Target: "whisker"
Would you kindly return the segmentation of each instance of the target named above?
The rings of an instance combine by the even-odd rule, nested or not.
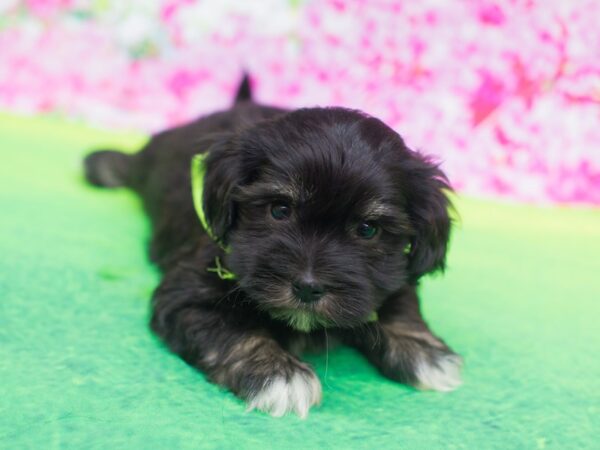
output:
[[[224,294],[220,299],[215,302],[215,306],[217,306],[224,300],[231,295],[240,291],[241,289],[241,287],[240,286],[236,284],[233,288]]]
[[[326,356],[325,365],[324,383],[327,385],[330,389],[331,387],[328,382],[328,375],[329,355],[329,342],[327,330],[324,328]]]

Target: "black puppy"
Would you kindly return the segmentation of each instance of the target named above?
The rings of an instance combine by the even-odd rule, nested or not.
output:
[[[298,358],[299,353],[333,338],[359,349],[386,377],[419,387],[447,391],[459,386],[461,358],[430,331],[420,314],[416,288],[420,276],[443,268],[450,228],[449,203],[444,191],[449,188],[444,174],[426,157],[407,148],[399,135],[380,121],[357,111],[340,108],[314,108],[288,111],[252,103],[248,82],[243,80],[234,108],[155,135],[141,151],[133,156],[113,151],[99,151],[88,156],[85,163],[88,180],[98,186],[126,186],[140,194],[153,225],[151,256],[165,274],[153,297],[152,329],[183,359],[248,402],[248,406],[279,416],[292,410],[303,418],[321,398],[321,385],[312,369]],[[195,162],[191,177],[193,157],[203,153]]]

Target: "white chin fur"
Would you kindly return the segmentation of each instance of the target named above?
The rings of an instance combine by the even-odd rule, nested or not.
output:
[[[299,310],[293,310],[291,311],[287,310],[285,311],[274,311],[270,312],[271,316],[277,319],[286,321],[290,327],[296,330],[304,332],[309,332],[317,327],[319,324],[317,317],[312,312]]]
[[[293,314],[288,318],[288,322],[291,327],[299,331],[305,332],[309,332],[316,327],[316,321],[313,315],[306,312],[298,311]]]
[[[306,373],[296,372],[288,382],[282,377],[273,378],[265,387],[251,398],[248,400],[248,411],[258,409],[267,413],[275,417],[279,417],[289,412],[294,412],[301,418],[306,418],[310,407],[316,404],[320,403],[322,394],[320,382],[313,373]]]
[[[433,364],[424,359],[418,362],[416,371],[417,381],[416,387],[420,389],[425,389],[446,392],[454,390],[462,384],[460,373],[462,365],[462,359],[457,355],[450,354],[442,357]]]

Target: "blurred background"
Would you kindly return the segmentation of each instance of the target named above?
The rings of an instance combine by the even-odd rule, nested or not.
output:
[[[600,205],[600,2],[593,0],[402,1],[380,0],[271,0],[251,1],[217,0],[0,0],[0,109],[10,113],[51,115],[112,129],[155,131],[228,106],[243,70],[250,72],[258,101],[286,107],[338,105],[361,109],[385,121],[402,135],[413,148],[438,156],[456,189],[472,195],[539,203]]]
[[[0,0],[0,449],[199,449],[331,448],[478,449],[598,449],[600,390],[600,302],[600,0],[239,0]],[[396,128],[411,147],[436,156],[460,195],[454,198],[459,215],[444,277],[428,277],[420,288],[423,312],[433,329],[465,358],[464,387],[448,395],[420,392],[384,379],[358,354],[345,347],[309,357],[323,383],[324,401],[305,421],[245,413],[244,403],[209,382],[161,345],[148,330],[149,301],[160,274],[146,259],[150,227],[133,192],[98,190],[84,183],[81,158],[95,148],[137,149],[153,132],[229,106],[244,70],[251,74],[256,100],[285,107],[340,105],[363,110]]]

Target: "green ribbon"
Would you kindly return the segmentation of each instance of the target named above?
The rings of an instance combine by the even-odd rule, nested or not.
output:
[[[203,227],[208,236],[227,253],[231,250],[220,243],[217,237],[207,221],[203,206],[204,190],[204,180],[206,173],[206,166],[204,162],[209,153],[206,152],[193,156],[191,164],[191,185],[194,208]],[[216,273],[222,280],[232,280],[236,279],[236,275],[230,271],[221,264],[219,256],[215,256],[215,267],[208,267],[206,271]]]
[[[378,320],[378,313],[375,311],[374,311],[368,316],[367,321],[368,322],[377,322]]]

